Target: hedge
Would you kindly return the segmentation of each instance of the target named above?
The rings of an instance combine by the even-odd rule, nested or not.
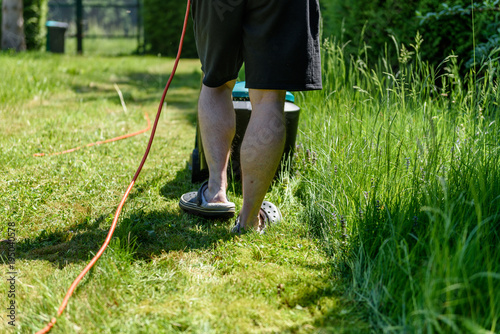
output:
[[[469,59],[473,48],[473,36],[478,43],[483,37],[480,32],[485,23],[486,17],[478,13],[475,18],[475,28],[476,36],[473,35],[471,17],[466,15],[455,15],[443,17],[433,21],[429,20],[421,25],[421,18],[417,17],[417,12],[425,13],[440,11],[444,3],[449,6],[466,6],[471,4],[469,0],[451,0],[446,1],[430,0],[418,0],[414,1],[400,0],[322,0],[321,3],[324,21],[324,36],[334,38],[343,43],[348,54],[359,54],[367,50],[366,55],[372,58],[383,56],[387,47],[389,51],[389,58],[393,66],[397,64],[398,58],[391,35],[395,37],[399,44],[404,43],[409,50],[409,45],[413,43],[418,30],[424,39],[421,50],[422,58],[434,64],[439,64],[444,58],[453,53],[464,63]]]
[[[26,45],[28,50],[40,50],[45,46],[46,34],[46,26],[45,28],[48,8],[48,0],[24,0],[24,10],[23,14],[24,20],[24,28],[26,40]]]
[[[178,45],[185,14],[186,6],[184,1],[172,0],[144,0],[143,8],[145,47],[147,53],[160,54],[164,56],[175,57],[177,53]],[[192,20],[190,19],[185,37],[182,54],[186,58],[198,58],[194,37]]]

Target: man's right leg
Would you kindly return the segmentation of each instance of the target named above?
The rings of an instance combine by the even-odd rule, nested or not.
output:
[[[227,181],[227,169],[232,141],[235,134],[235,114],[232,102],[232,90],[235,84],[235,79],[219,87],[213,88],[203,85],[200,94],[198,105],[198,117],[204,152],[209,169],[209,178],[208,187],[204,195],[207,202],[212,203],[224,203],[228,202],[226,197]]]
[[[277,90],[265,90],[249,89],[252,111],[250,120],[246,130],[240,151],[240,159],[242,171],[243,199],[243,205],[240,214],[240,227],[244,229],[259,228],[259,221],[258,216],[262,203],[277,170],[284,149],[286,129],[284,111],[285,91]]]

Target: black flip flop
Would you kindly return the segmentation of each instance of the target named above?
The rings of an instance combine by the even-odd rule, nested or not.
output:
[[[208,186],[208,181],[203,183],[198,191],[186,193],[182,195],[179,204],[180,208],[188,213],[200,216],[207,218],[216,219],[226,219],[234,217],[235,211],[235,204],[231,202],[225,203],[209,203],[204,199],[203,193]]]

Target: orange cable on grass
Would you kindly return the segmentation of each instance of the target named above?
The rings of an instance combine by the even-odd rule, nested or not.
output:
[[[180,57],[187,24],[189,16],[190,5],[191,1],[187,0],[187,7],[181,36],[179,44],[179,48],[171,74],[163,92],[151,133],[147,147],[141,162],[134,176],[117,208],[113,221],[107,236],[103,244],[99,250],[89,263],[74,281],[70,287],[59,308],[56,317],[61,316],[68,303],[69,299],[81,280],[97,261],[101,256],[107,247],[115,230],[119,216],[127,198],[135,183],[144,165],[152,145],[157,126],[166,94],[176,71]],[[36,333],[41,334],[48,333],[56,323],[57,318],[53,317],[49,323],[41,330]]]
[[[38,157],[44,156],[48,156],[59,155],[73,152],[79,150],[83,148],[90,147],[103,144],[121,140],[124,139],[139,135],[148,131],[151,129],[151,123],[148,115],[145,111],[144,115],[147,121],[147,127],[139,131],[132,133],[105,140],[87,144],[87,145],[77,147],[63,151],[59,152],[49,153],[36,153],[32,155]]]

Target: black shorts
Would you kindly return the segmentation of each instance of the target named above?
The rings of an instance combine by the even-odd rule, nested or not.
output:
[[[322,89],[319,37],[319,28],[320,12],[318,0],[192,0],[192,12],[196,43],[204,74],[203,84],[210,87],[217,87],[237,78],[241,66],[245,61],[245,78],[247,88],[297,91]]]

